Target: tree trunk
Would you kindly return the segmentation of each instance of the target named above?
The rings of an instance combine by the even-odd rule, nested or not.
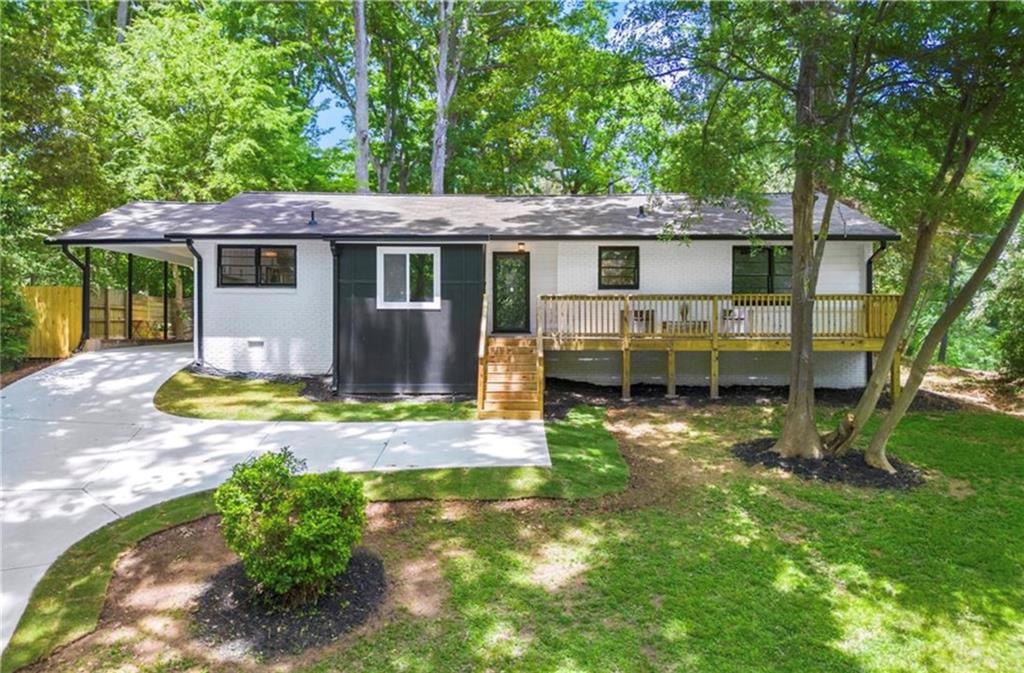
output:
[[[356,154],[355,165],[356,193],[369,193],[369,162],[370,158],[369,135],[368,84],[368,42],[365,18],[365,0],[353,0],[355,40],[355,134]]]
[[[865,455],[867,462],[877,468],[894,471],[887,458],[886,445],[893,431],[905,414],[913,400],[927,372],[928,366],[938,344],[951,325],[970,303],[995,266],[1018,225],[1024,210],[1024,191],[1020,191],[1005,223],[977,268],[957,295],[947,306],[939,318],[928,332],[912,365],[909,377],[901,394],[873,437]]]
[[[821,458],[822,448],[814,417],[814,381],[812,368],[814,279],[814,148],[810,137],[816,124],[815,91],[818,78],[818,45],[812,40],[802,47],[796,93],[796,123],[799,139],[795,152],[795,176],[793,194],[793,241],[791,319],[791,354],[789,396],[781,434],[774,447],[775,451],[786,457]]]
[[[118,0],[116,12],[116,42],[119,44],[123,42],[125,38],[126,29],[128,21],[128,0]]]
[[[450,0],[439,0],[438,5],[439,20],[437,61],[435,77],[435,117],[432,140],[431,175],[431,193],[436,194],[444,194],[444,176],[446,155],[447,127],[447,100],[449,32],[449,23],[448,14],[451,8]]]
[[[970,165],[984,128],[995,112],[1002,99],[1001,95],[994,96],[980,112],[971,110],[974,100],[974,91],[969,87],[963,93],[948,134],[944,157],[933,180],[928,203],[917,216],[918,236],[913,259],[896,312],[881,349],[875,359],[875,366],[855,409],[841,419],[839,425],[825,440],[827,450],[840,454],[849,450],[874,412],[913,312],[925,278],[932,245],[942,218],[942,208],[959,188]],[[975,134],[969,133],[972,116],[978,122]],[[946,177],[955,165],[955,171],[948,181]],[[937,200],[939,207],[933,205]]]
[[[953,300],[955,283],[961,252],[959,248],[953,253],[950,264],[946,290],[945,308],[948,309]],[[946,364],[949,339],[948,329],[943,335],[939,348],[938,361],[943,364]]]
[[[431,194],[443,194],[447,151],[447,132],[449,124],[449,106],[456,90],[461,64],[461,46],[459,38],[468,29],[468,12],[463,18],[459,29],[453,32],[453,18],[454,0],[438,0],[438,53],[435,82],[436,91],[435,102],[435,117],[432,144],[431,171]]]

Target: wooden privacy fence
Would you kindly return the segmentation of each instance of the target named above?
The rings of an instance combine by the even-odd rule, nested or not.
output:
[[[123,339],[128,338],[127,329],[128,310],[126,302],[127,294],[126,290],[115,288],[93,288],[90,297],[90,338]],[[133,327],[131,337],[135,339],[162,339],[164,335],[164,301],[162,297],[154,297],[136,293],[132,299],[131,319]],[[187,298],[182,302],[183,306],[177,307],[175,299],[168,297],[168,339],[191,339],[191,300]]]
[[[35,322],[28,339],[28,357],[41,358],[59,358],[69,356],[80,340],[82,327],[82,288],[58,286],[32,286],[21,289],[35,316]]]
[[[22,288],[36,316],[35,325],[30,333],[28,357],[68,357],[81,338],[82,296],[81,287],[39,286]],[[91,339],[119,340],[128,339],[127,291],[115,288],[93,288],[90,294],[89,329]],[[132,297],[132,339],[164,339],[164,298],[137,294]],[[172,340],[186,340],[192,337],[192,300],[186,297],[179,308],[174,298],[168,298],[167,339]]]

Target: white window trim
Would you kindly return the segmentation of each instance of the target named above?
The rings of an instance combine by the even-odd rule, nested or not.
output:
[[[421,310],[441,310],[440,257],[442,248],[435,246],[378,246],[376,260],[376,304],[378,310],[416,309]],[[409,301],[397,302],[384,300],[384,266],[383,259],[385,254],[403,254],[407,257],[412,254],[431,254],[433,258],[433,302],[415,302]],[[406,296],[409,297],[409,278],[411,267],[407,258],[406,263]]]

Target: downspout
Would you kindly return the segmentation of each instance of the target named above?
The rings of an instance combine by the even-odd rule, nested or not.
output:
[[[874,290],[874,282],[873,278],[874,266],[874,259],[887,249],[887,241],[881,240],[878,248],[869,257],[866,263],[866,294],[872,294]],[[866,380],[870,380],[873,370],[873,357],[871,352],[865,353],[866,375]]]
[[[203,353],[203,261],[201,256],[195,248],[193,244],[193,239],[190,238],[185,240],[185,245],[194,257],[195,265],[194,299],[195,303],[194,332],[194,337],[196,340],[197,353],[196,364],[202,366],[204,362]]]
[[[68,243],[61,243],[62,253],[76,266],[82,271],[82,314],[81,318],[82,324],[80,339],[73,352],[81,352],[90,335],[90,314],[91,256],[89,247],[85,247],[85,262],[72,255]]]
[[[331,372],[332,376],[331,391],[333,395],[337,395],[339,387],[339,364],[338,360],[339,340],[339,294],[338,290],[339,280],[339,258],[340,252],[336,242],[331,240],[330,245],[332,256],[332,304],[333,308],[332,325],[332,357]]]

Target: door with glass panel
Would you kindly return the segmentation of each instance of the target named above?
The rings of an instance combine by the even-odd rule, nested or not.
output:
[[[493,257],[493,332],[517,333],[530,332],[529,302],[529,252],[494,252]]]

